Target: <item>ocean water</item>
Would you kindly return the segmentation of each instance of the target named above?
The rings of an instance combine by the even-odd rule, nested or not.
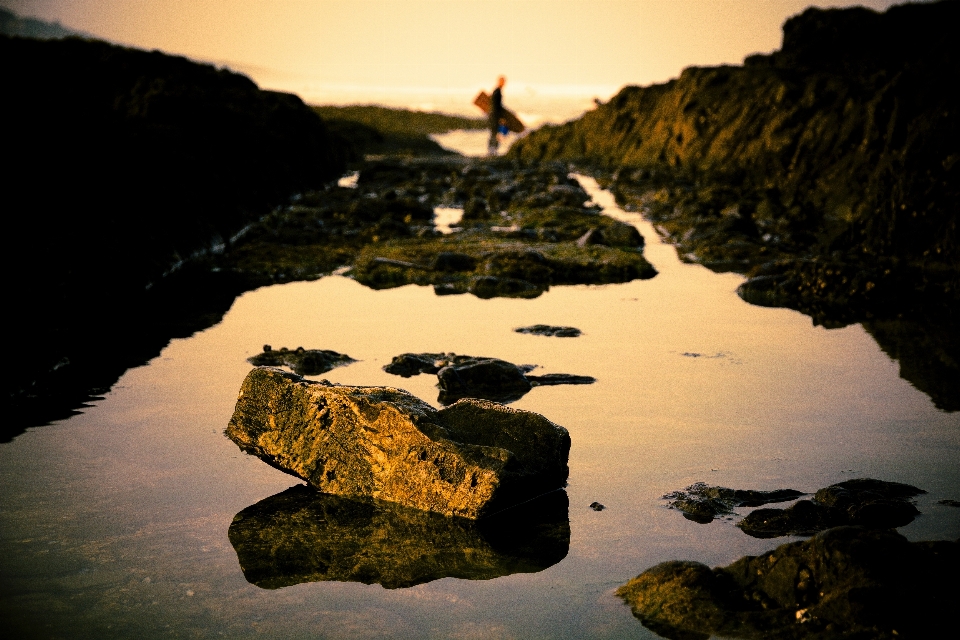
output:
[[[841,480],[862,476],[909,483],[929,491],[916,501],[923,515],[899,531],[912,540],[960,538],[960,510],[937,502],[960,497],[960,415],[943,412],[898,375],[898,367],[859,325],[826,330],[795,311],[750,306],[734,293],[742,278],[683,263],[638,215],[623,212],[590,178],[580,178],[607,213],[637,225],[647,242],[645,254],[660,273],[650,280],[611,285],[554,287],[535,300],[436,296],[428,286],[372,291],[343,276],[262,288],[241,295],[220,323],[188,338],[174,340],[151,362],[128,371],[102,399],[71,419],[29,430],[0,449],[0,618],[13,637],[74,638],[180,637],[359,638],[654,638],[613,594],[619,585],[659,562],[684,558],[718,566],[796,538],[761,540],[746,536],[729,519],[699,525],[666,508],[662,495],[697,482],[747,489],[793,488],[808,492]],[[358,360],[320,376],[338,384],[399,386],[438,406],[435,375],[401,379],[382,370],[392,357],[405,352],[444,351],[539,365],[534,373],[572,373],[598,378],[593,386],[537,387],[511,406],[540,413],[571,431],[572,443],[566,512],[558,513],[570,532],[546,561],[485,564],[491,553],[468,528],[438,535],[435,529],[404,529],[387,508],[363,520],[340,520],[337,537],[314,535],[330,523],[279,511],[274,522],[288,528],[287,545],[319,563],[313,581],[301,581],[300,567],[278,563],[271,570],[289,585],[266,589],[246,579],[251,562],[269,563],[269,554],[251,557],[229,535],[236,516],[301,482],[242,452],[223,435],[251,357],[264,345],[333,349]],[[376,584],[376,576],[401,571],[412,549],[433,550],[440,573],[412,586]],[[512,329],[537,323],[579,327],[578,339],[520,335]],[[365,538],[371,521],[394,523],[379,531],[406,531],[401,540]],[[321,568],[355,561],[367,564],[348,578]],[[510,544],[536,547],[541,541],[519,525]],[[348,549],[340,543],[356,535],[368,546]],[[474,579],[464,578],[463,563],[475,568]]]

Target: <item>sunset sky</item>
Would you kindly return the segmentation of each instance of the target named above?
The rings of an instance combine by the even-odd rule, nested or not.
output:
[[[689,65],[739,64],[750,53],[772,51],[780,46],[782,22],[809,6],[831,7],[855,4],[844,0],[461,0],[0,0],[1,5],[21,15],[39,18],[118,43],[182,55],[227,66],[250,76],[263,87],[292,91],[313,102],[343,102],[348,95],[441,96],[491,86],[499,73],[507,76],[514,96],[566,94],[607,98],[625,84],[648,84],[673,78]],[[858,3],[881,11],[898,2],[891,0],[868,0]]]

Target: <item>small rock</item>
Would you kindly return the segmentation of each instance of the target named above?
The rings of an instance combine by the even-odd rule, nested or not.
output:
[[[258,355],[248,358],[248,362],[257,366],[288,366],[299,375],[319,375],[335,368],[355,362],[354,359],[344,354],[329,350],[307,350],[300,346],[293,352],[284,347],[275,352],[269,345],[264,345],[264,351]]]
[[[590,376],[586,376],[558,373],[560,374],[546,374],[538,376],[527,375],[526,379],[534,386],[571,385],[578,385],[593,384],[597,380]]]
[[[777,537],[787,535],[809,535],[831,527],[843,525],[859,525],[880,529],[893,528],[909,524],[920,512],[908,499],[927,492],[907,484],[868,479],[854,479],[819,489],[812,500],[800,501],[788,509],[760,509],[747,515],[737,526],[749,535],[760,538]]]
[[[390,364],[383,367],[385,372],[404,377],[409,377],[423,373],[435,374],[453,358],[455,354],[437,353],[405,353],[393,358]]]
[[[544,336],[563,337],[579,337],[581,332],[578,328],[562,326],[554,326],[542,324],[531,325],[533,326],[515,328],[514,331],[519,333]]]
[[[597,511],[601,511],[605,509],[606,507],[602,504],[598,502],[594,502],[589,505],[589,506],[592,510]]]
[[[670,500],[668,506],[682,512],[687,519],[703,524],[709,523],[717,517],[734,513],[733,509],[737,507],[753,507],[765,504],[789,501],[805,495],[801,492],[790,489],[769,491],[741,490],[710,486],[700,482],[681,490],[664,495],[661,499]]]
[[[383,369],[388,373],[408,377],[422,373],[437,373],[440,390],[439,401],[443,404],[450,404],[461,398],[473,397],[507,403],[521,398],[534,386],[570,384],[590,384],[596,381],[593,377],[567,374],[546,374],[542,376],[527,375],[536,365],[516,365],[496,358],[467,356],[450,353],[406,353],[396,357]]]
[[[532,388],[524,373],[517,365],[495,358],[477,358],[446,366],[438,371],[438,380],[441,391],[441,403],[448,404],[465,397],[477,397],[500,401],[512,401],[520,398]]]

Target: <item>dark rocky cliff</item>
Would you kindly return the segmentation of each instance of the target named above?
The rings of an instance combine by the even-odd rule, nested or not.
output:
[[[748,56],[743,65],[686,69],[679,78],[660,85],[624,88],[606,104],[569,123],[544,128],[517,142],[509,154],[525,161],[566,160],[595,173],[627,210],[641,210],[676,247],[681,258],[721,271],[739,271],[751,277],[737,291],[750,303],[794,308],[831,327],[859,321],[900,364],[902,375],[932,397],[939,408],[960,411],[960,238],[957,233],[960,198],[960,101],[955,87],[960,76],[960,51],[954,31],[960,22],[960,1],[895,6],[882,14],[861,8],[823,10],[811,8],[785,22],[782,48],[773,54]]]
[[[75,38],[50,41],[0,37],[0,81],[5,91],[0,106],[5,163],[3,200],[5,244],[3,265],[17,339],[11,355],[20,368],[6,387],[14,403],[43,394],[41,381],[107,358],[104,349],[123,344],[129,333],[149,333],[147,326],[176,306],[207,305],[214,296],[208,290],[187,301],[144,293],[167,286],[168,276],[199,253],[214,251],[242,228],[296,191],[323,186],[343,173],[348,153],[342,139],[329,133],[320,117],[293,95],[262,91],[244,76],[182,58]]]
[[[514,145],[511,155],[527,160],[568,159],[613,172],[612,188],[627,206],[644,207],[686,256],[715,268],[745,271],[767,262],[766,275],[781,276],[795,268],[776,261],[815,258],[836,263],[836,268],[807,267],[797,280],[801,291],[783,279],[766,283],[766,301],[802,308],[822,292],[844,294],[834,301],[818,297],[835,311],[853,306],[857,312],[841,320],[857,320],[897,299],[901,288],[885,281],[898,278],[956,304],[960,255],[956,212],[960,197],[960,105],[955,88],[960,70],[960,52],[954,31],[960,20],[960,1],[896,6],[881,14],[862,8],[835,10],[810,9],[786,22],[781,51],[748,57],[742,67],[687,68],[679,78],[662,85],[625,88],[607,103],[571,123],[542,129]],[[868,271],[858,289],[848,286],[864,268]]]

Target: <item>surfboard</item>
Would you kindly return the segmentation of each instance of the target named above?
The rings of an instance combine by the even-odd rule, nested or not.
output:
[[[503,120],[509,131],[516,133],[520,133],[525,130],[525,126],[513,112],[507,109],[503,109]],[[489,115],[492,106],[492,102],[490,96],[485,91],[481,91],[474,100],[474,104],[481,109],[484,113]]]

